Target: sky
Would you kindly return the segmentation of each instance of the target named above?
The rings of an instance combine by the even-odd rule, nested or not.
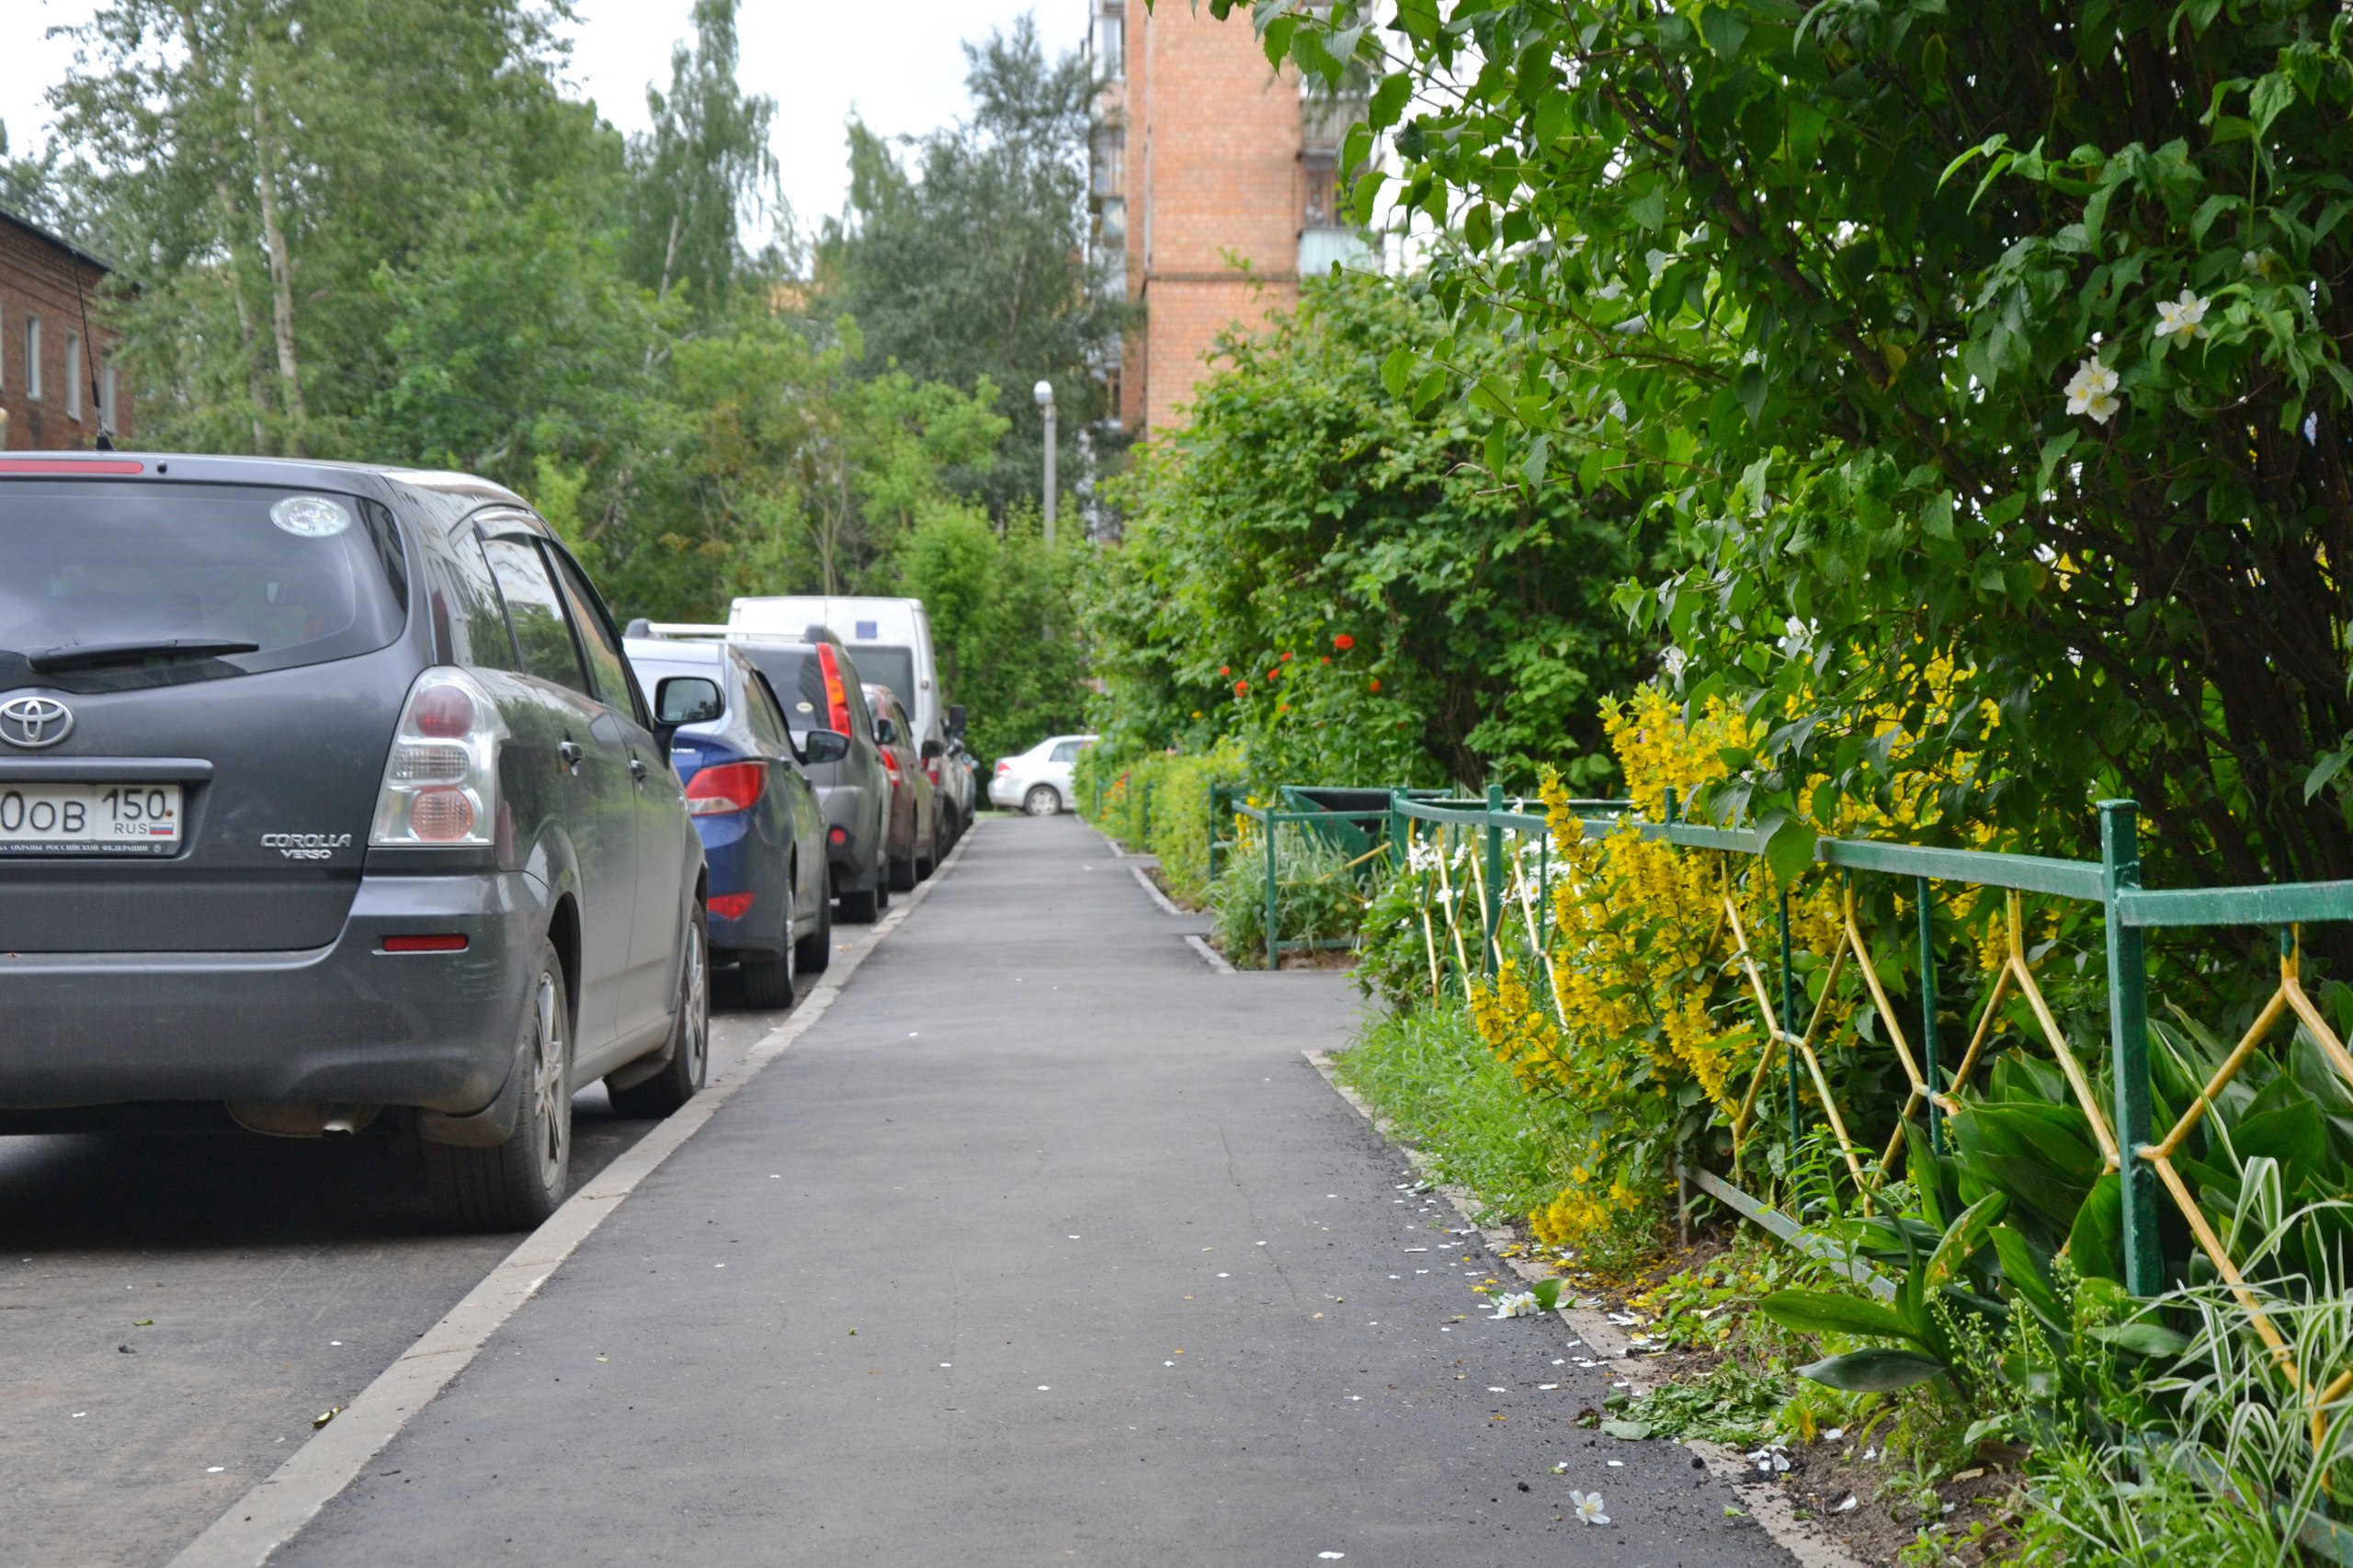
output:
[[[1088,0],[894,0],[885,7],[846,4],[841,0],[744,0],[739,15],[743,61],[739,75],[747,92],[771,97],[777,104],[773,140],[788,199],[804,230],[840,209],[847,187],[843,122],[853,110],[884,134],[918,134],[967,112],[961,40],[1008,27],[1024,13],[1033,15],[1050,55],[1077,48],[1086,31]],[[624,132],[646,129],[645,85],[668,84],[670,50],[688,31],[691,0],[576,0],[570,81]],[[72,42],[23,35],[87,20],[99,0],[0,0],[10,19],[8,47],[0,51],[0,116],[13,153],[22,155],[45,142],[51,116],[42,96],[71,67]],[[39,28],[18,28],[27,12]]]

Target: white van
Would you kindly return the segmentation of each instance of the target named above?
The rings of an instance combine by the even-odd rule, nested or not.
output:
[[[923,742],[945,743],[957,737],[938,669],[926,608],[919,599],[902,597],[779,596],[736,597],[731,606],[727,631],[733,635],[799,637],[811,623],[825,624],[848,649],[863,679],[892,688],[913,722],[919,754],[935,756]]]

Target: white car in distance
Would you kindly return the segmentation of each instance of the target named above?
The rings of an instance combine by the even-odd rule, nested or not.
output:
[[[1003,808],[1018,809],[1033,816],[1054,815],[1072,808],[1074,767],[1080,752],[1098,738],[1092,734],[1050,736],[1020,755],[998,759],[988,789],[992,803]]]

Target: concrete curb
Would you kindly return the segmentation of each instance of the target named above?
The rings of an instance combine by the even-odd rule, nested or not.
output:
[[[292,1538],[478,1355],[483,1345],[638,1186],[713,1117],[731,1096],[820,1020],[857,969],[952,869],[972,839],[969,831],[931,878],[898,902],[875,927],[873,941],[835,960],[824,979],[781,1024],[679,1110],[654,1128],[577,1191],[303,1447],[230,1507],[171,1561],[169,1568],[256,1568]]]
[[[1214,971],[1224,975],[1236,973],[1235,968],[1204,938],[1197,934],[1187,934],[1183,940]]]
[[[1157,907],[1165,914],[1176,916],[1186,916],[1188,913],[1174,903],[1150,878],[1142,865],[1131,862],[1130,869],[1136,881]]]
[[[1780,1488],[1760,1482],[1740,1449],[1695,1438],[1680,1444],[1705,1463],[1709,1472],[1732,1486],[1755,1521],[1803,1568],[1866,1568],[1838,1543],[1824,1537],[1796,1517],[1792,1503]],[[1441,1183],[1423,1153],[1399,1140],[1392,1125],[1337,1076],[1329,1053],[1307,1050],[1302,1054],[1336,1095],[1361,1115],[1376,1132],[1394,1147],[1516,1275],[1530,1282],[1550,1277],[1548,1271],[1526,1258],[1502,1257],[1503,1249],[1524,1240],[1509,1226],[1483,1226],[1476,1217],[1476,1199],[1465,1189]],[[1593,1352],[1595,1360],[1618,1363],[1619,1379],[1641,1393],[1658,1383],[1646,1358],[1633,1355],[1625,1335],[1599,1311],[1577,1305],[1558,1309],[1556,1314]]]

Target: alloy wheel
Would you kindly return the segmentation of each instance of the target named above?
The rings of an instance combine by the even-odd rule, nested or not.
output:
[[[563,1002],[556,976],[543,971],[538,990],[532,1113],[540,1122],[539,1173],[544,1187],[553,1191],[562,1181],[567,1159],[570,1129],[567,1055],[564,1040]]]

